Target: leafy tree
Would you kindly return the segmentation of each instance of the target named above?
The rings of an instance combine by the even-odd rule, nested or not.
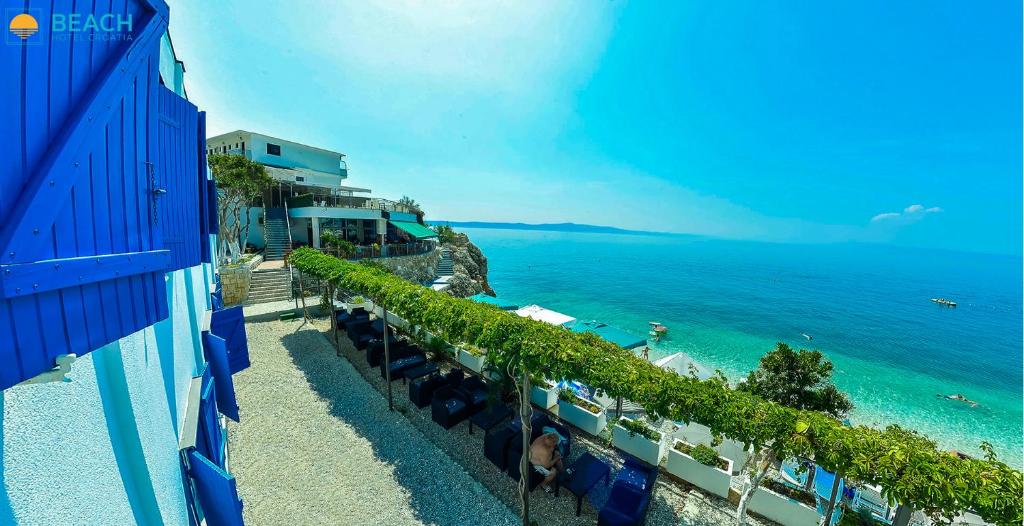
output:
[[[758,368],[750,373],[745,381],[737,385],[737,390],[751,393],[761,398],[799,410],[820,412],[837,419],[844,418],[853,407],[847,395],[838,390],[831,382],[833,365],[820,351],[794,350],[785,343],[779,342],[775,349],[762,356]],[[776,457],[781,456],[775,443],[754,451],[744,469],[743,487],[737,513],[739,525],[745,524],[747,506]]]
[[[328,248],[333,248],[339,257],[346,259],[350,258],[356,253],[356,248],[354,244],[343,239],[336,233],[329,231],[325,231],[321,233],[321,245]]]
[[[774,350],[764,355],[760,360],[759,368],[748,374],[746,381],[740,384],[737,389],[750,392],[767,400],[798,409],[823,412],[837,419],[843,419],[853,407],[847,395],[838,390],[831,382],[833,364],[819,351],[795,350],[780,341]]]
[[[218,216],[220,227],[219,238],[220,242],[219,259],[222,263],[237,261],[247,238],[250,224],[248,210],[253,206],[264,190],[273,185],[275,181],[267,173],[263,165],[252,161],[240,155],[228,154],[212,154],[208,159],[214,179],[220,192],[218,198]]]
[[[401,199],[397,202],[400,204],[405,206],[409,208],[418,215],[423,213],[422,209],[418,203],[412,198],[408,196],[403,195]]]
[[[437,232],[440,243],[445,245],[454,243],[456,236],[454,229],[448,225],[437,225],[432,228]]]

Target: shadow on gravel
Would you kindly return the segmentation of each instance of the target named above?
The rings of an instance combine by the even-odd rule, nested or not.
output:
[[[431,443],[398,412],[390,413],[385,399],[344,359],[336,356],[328,335],[323,334],[307,323],[294,332],[281,338],[281,342],[295,364],[318,395],[329,402],[331,415],[345,422],[372,445],[376,457],[394,467],[396,480],[411,494],[410,504],[418,519],[425,523],[442,525],[483,524],[518,524],[516,515],[463,471],[461,467]],[[381,510],[381,515],[375,519],[381,524],[388,524],[387,510]]]

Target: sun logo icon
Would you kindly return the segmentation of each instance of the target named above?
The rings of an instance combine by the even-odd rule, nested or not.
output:
[[[23,13],[14,17],[9,24],[9,30],[23,40],[25,40],[37,32],[38,32],[39,26],[37,21],[31,14]]]

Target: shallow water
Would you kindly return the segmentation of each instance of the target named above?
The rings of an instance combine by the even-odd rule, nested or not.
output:
[[[640,335],[648,333],[647,321],[658,321],[670,327],[670,336],[652,345],[652,358],[684,350],[704,365],[722,370],[730,379],[737,379],[756,366],[758,358],[781,340],[795,347],[820,349],[835,363],[835,383],[850,395],[856,406],[851,416],[853,423],[883,426],[894,422],[921,431],[945,446],[980,456],[979,442],[990,441],[1004,460],[1019,468],[1022,463],[1022,315],[1020,258],[867,245],[796,245],[717,240],[698,237],[559,233],[511,230],[463,229],[488,257],[490,282],[501,297],[523,305],[533,303],[583,319],[597,319]],[[976,409],[935,395],[961,393],[980,404]],[[945,296],[959,302],[956,309],[939,306],[928,299]]]

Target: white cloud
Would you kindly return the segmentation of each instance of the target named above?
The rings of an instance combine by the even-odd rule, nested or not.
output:
[[[878,214],[871,218],[871,222],[883,221],[889,219],[894,219],[900,217],[900,213],[892,212],[887,213],[882,213]]]
[[[907,224],[918,221],[928,214],[943,212],[942,208],[935,206],[927,208],[920,204],[911,204],[903,209],[903,213],[897,212],[890,212],[880,213],[872,217],[870,222],[874,223],[881,222],[888,222],[896,224]]]

